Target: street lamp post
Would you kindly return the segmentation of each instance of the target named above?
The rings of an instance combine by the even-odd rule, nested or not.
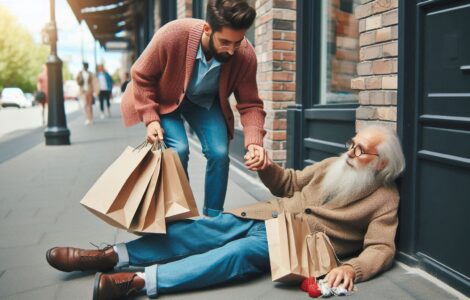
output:
[[[50,12],[51,20],[49,25],[48,23],[48,37],[51,49],[50,54],[47,60],[48,88],[48,121],[47,126],[44,132],[46,145],[70,145],[70,132],[67,127],[64,105],[62,70],[62,62],[57,55],[57,29],[55,19],[55,0],[50,0]]]

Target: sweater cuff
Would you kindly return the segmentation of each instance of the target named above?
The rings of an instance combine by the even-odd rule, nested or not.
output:
[[[245,148],[246,148],[251,144],[255,144],[260,146],[263,147],[263,138],[266,132],[264,129],[252,126],[248,127],[244,127],[245,140]]]
[[[363,281],[363,273],[360,264],[357,259],[354,258],[350,260],[343,263],[343,265],[349,265],[354,269],[355,273],[355,277],[354,281],[355,283]]]
[[[146,127],[149,123],[150,123],[154,121],[160,121],[160,117],[159,116],[155,111],[151,110],[146,112],[142,115],[142,120]]]
[[[261,180],[264,182],[263,178],[264,179],[270,179],[272,180],[280,171],[282,174],[283,170],[282,167],[277,164],[273,162],[271,165],[264,169],[258,171],[258,174]]]

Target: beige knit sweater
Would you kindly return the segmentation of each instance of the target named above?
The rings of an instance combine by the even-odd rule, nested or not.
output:
[[[124,122],[127,127],[142,121],[146,124],[159,119],[161,115],[170,113],[178,108],[185,99],[185,95],[193,72],[197,52],[201,39],[204,21],[196,19],[180,19],[168,23],[158,30],[145,50],[132,67],[131,72],[132,81],[128,85],[122,97],[121,109]],[[228,98],[233,93],[237,101],[236,107],[240,114],[240,120],[243,127],[245,138],[245,146],[252,144],[263,145],[265,113],[263,109],[263,103],[259,97],[256,78],[257,68],[257,60],[255,52],[249,42],[245,39],[232,58],[227,62],[222,64],[219,82],[219,96],[220,106],[226,122],[229,137],[233,139],[234,127],[234,116]]]
[[[346,199],[343,205],[338,204],[340,199],[333,198],[325,204],[320,195],[320,185],[327,169],[337,158],[329,158],[299,171],[284,169],[275,164],[258,173],[263,182],[277,198],[234,210],[228,212],[242,218],[264,220],[269,219],[283,211],[298,213],[309,222],[312,231],[324,231],[329,237],[338,256],[342,259],[342,263],[351,265],[356,273],[356,282],[366,280],[389,266],[393,260],[395,252],[395,245],[394,241],[398,222],[397,215],[399,196],[395,186],[376,186],[372,187],[354,199]]]

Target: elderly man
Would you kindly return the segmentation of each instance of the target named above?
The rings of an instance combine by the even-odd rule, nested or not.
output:
[[[393,182],[404,168],[404,159],[398,139],[392,131],[383,127],[374,126],[363,129],[348,143],[348,151],[339,157],[326,159],[300,171],[285,169],[273,163],[258,173],[263,182],[277,198],[228,212],[212,219],[204,219],[180,221],[168,225],[167,235],[149,234],[125,244],[119,244],[100,250],[85,250],[67,247],[52,248],[47,253],[47,259],[51,266],[63,271],[88,270],[105,271],[130,266],[144,266],[145,272],[125,272],[110,274],[97,273],[95,281],[94,299],[111,299],[141,293],[145,290],[149,296],[178,291],[200,288],[236,279],[241,279],[269,271],[269,256],[264,220],[274,217],[281,212],[290,212],[306,218],[313,230],[322,230],[328,235],[338,256],[343,258],[341,266],[330,271],[327,277],[330,286],[343,286],[351,291],[354,283],[366,280],[388,267],[393,259],[395,251],[394,241],[397,225],[397,212],[399,196]]]

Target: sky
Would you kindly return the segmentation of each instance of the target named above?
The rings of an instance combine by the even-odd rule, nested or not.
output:
[[[81,68],[82,57],[81,52],[81,41],[83,38],[84,59],[90,63],[90,69],[94,71],[94,40],[88,28],[83,21],[81,26],[77,20],[66,0],[56,0],[56,20],[58,28],[58,55],[61,60],[68,63],[69,69],[75,75]],[[45,24],[50,21],[50,0],[0,0],[0,5],[6,7],[12,15],[16,17],[18,22],[31,33],[36,42],[41,43],[41,31]],[[113,74],[116,70],[120,68],[121,60],[121,53],[117,52],[106,52],[97,44],[97,63],[103,62],[109,73]]]

